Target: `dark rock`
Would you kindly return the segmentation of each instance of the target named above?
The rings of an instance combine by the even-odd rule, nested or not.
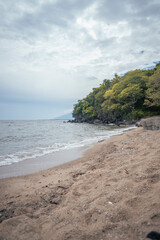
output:
[[[13,201],[9,202],[7,204],[9,205],[13,204]]]
[[[153,240],[160,240],[160,233],[153,231],[152,231],[145,237],[148,238],[149,238]]]
[[[58,201],[54,201],[50,200],[50,204],[60,205],[59,204],[59,202]]]
[[[59,186],[56,187],[63,189],[67,189],[69,187],[59,185]]]
[[[7,219],[12,218],[14,214],[14,209],[7,209],[9,210],[5,209],[1,209],[3,210],[0,210],[0,223]]]
[[[21,196],[21,195],[17,195],[16,198],[22,197]]]
[[[2,209],[1,208],[0,213],[4,213],[6,210],[7,209]]]
[[[77,121],[75,120],[68,120],[68,121],[64,123],[77,123]]]
[[[77,178],[78,176],[86,174],[83,172],[79,172],[72,175],[73,178]]]
[[[27,207],[31,207],[32,205],[29,203],[27,203],[23,206]]]

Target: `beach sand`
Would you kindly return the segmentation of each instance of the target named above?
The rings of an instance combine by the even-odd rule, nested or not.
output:
[[[25,176],[5,179],[0,179],[0,240],[66,240],[70,239],[75,240],[120,240],[124,239],[129,240],[145,239],[146,234],[152,230],[160,231],[160,130],[154,131],[138,128],[127,132],[122,135],[113,137],[108,140],[96,144],[93,148],[88,150],[82,158],[45,171]]]

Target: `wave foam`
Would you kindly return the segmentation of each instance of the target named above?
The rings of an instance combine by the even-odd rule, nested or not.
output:
[[[0,166],[8,165],[29,159],[30,159],[43,156],[49,154],[60,151],[73,149],[76,148],[87,146],[102,140],[105,140],[115,135],[119,135],[126,131],[130,129],[137,128],[135,127],[127,127],[129,128],[124,128],[111,130],[106,132],[106,131],[100,133],[96,133],[96,134],[93,138],[89,137],[85,139],[78,142],[62,143],[54,143],[53,145],[47,146],[43,146],[45,147],[39,146],[37,147],[32,149],[28,149],[11,154],[3,155],[5,156],[0,156]]]

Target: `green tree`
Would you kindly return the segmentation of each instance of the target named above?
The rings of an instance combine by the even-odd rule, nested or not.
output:
[[[83,117],[82,111],[83,107],[83,101],[81,100],[79,100],[77,104],[74,105],[74,109],[72,114],[74,118],[78,121],[81,121]]]
[[[155,73],[150,77],[148,82],[147,85],[148,88],[146,92],[146,96],[145,105],[147,105],[149,107],[158,107],[159,109],[160,105],[160,67],[157,67],[157,69]]]
[[[134,110],[136,105],[137,101],[143,97],[143,90],[140,86],[139,84],[130,84],[125,88],[124,88],[118,96],[119,101],[122,105],[126,105],[130,107],[129,108],[128,110]],[[125,109],[125,106],[124,107]]]
[[[131,71],[127,73],[121,77],[116,74],[112,80],[104,79],[102,84],[98,87],[93,89],[84,99],[78,101],[78,103],[74,105],[73,116],[78,121],[86,121],[93,122],[97,118],[104,122],[117,122],[125,119],[128,120],[138,119],[145,116],[160,114],[160,67],[158,64],[154,69],[146,70],[138,70]]]

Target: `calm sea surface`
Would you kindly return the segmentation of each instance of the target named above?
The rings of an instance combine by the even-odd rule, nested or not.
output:
[[[98,141],[109,138],[111,136],[120,134],[129,128],[116,128],[112,126],[102,125],[93,125],[85,123],[81,124],[75,123],[66,123],[62,120],[40,120],[36,121],[0,121],[0,166],[9,165],[13,163],[22,161],[28,159],[34,158],[48,154],[68,149],[72,149],[89,145]]]

